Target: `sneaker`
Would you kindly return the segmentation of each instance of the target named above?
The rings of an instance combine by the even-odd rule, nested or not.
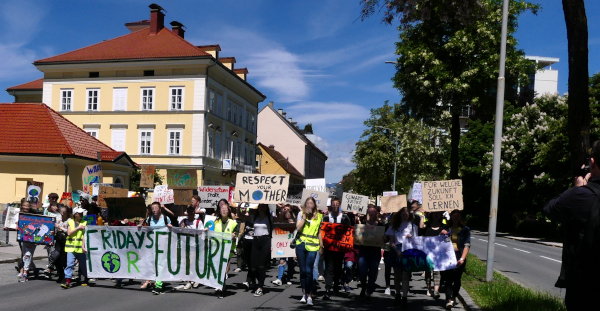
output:
[[[216,290],[216,294],[218,299],[222,299],[224,298],[223,291],[221,290]]]
[[[307,302],[306,296],[302,296],[302,298],[300,300],[301,303],[306,303],[306,300]]]
[[[184,286],[183,288],[184,290],[188,290],[192,287],[192,283],[191,282],[187,282]]]
[[[306,300],[307,305],[313,306],[313,301],[311,297],[308,297]]]
[[[237,268],[233,271],[237,273],[238,273],[242,271],[242,269],[241,268]]]
[[[282,285],[282,281],[279,279],[275,279],[277,280],[273,280],[272,283],[278,286],[281,286]]]
[[[433,296],[434,299],[439,299],[440,297],[440,293],[438,291],[434,291]]]
[[[350,286],[346,285],[343,286],[344,292],[349,293],[351,290]]]
[[[430,297],[432,296],[431,290],[427,289],[426,294],[429,298]]]
[[[66,283],[61,284],[61,287],[64,289],[69,289],[71,286],[71,281],[70,279],[66,279],[65,282]]]
[[[254,296],[257,297],[259,297],[263,295],[263,292],[261,288],[259,288],[254,292]]]
[[[387,295],[391,295],[391,290],[388,286],[385,290],[384,294]]]
[[[243,282],[242,284],[245,288],[246,291],[249,291],[250,289],[250,284],[247,282]]]
[[[20,282],[24,282],[28,281],[28,277],[27,274],[21,274],[18,281]]]
[[[445,306],[446,309],[448,310],[452,309],[453,305],[454,307],[454,302],[452,300],[448,300]]]
[[[292,285],[292,283],[293,282],[289,281],[285,284],[290,285]]]
[[[193,288],[198,288],[200,284],[201,283],[196,282],[192,282],[193,286],[192,284]]]
[[[155,295],[159,295],[163,293],[163,289],[161,288],[157,288],[159,287],[155,288],[152,291],[153,294]]]
[[[323,275],[319,275],[317,280],[320,281],[324,281],[325,280]]]
[[[80,283],[80,286],[86,287],[90,285],[89,284],[87,281],[84,281]]]

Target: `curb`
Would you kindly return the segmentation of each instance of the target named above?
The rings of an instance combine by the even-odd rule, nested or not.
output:
[[[482,310],[472,299],[468,293],[465,289],[461,287],[459,293],[458,297],[465,310],[470,311],[480,311]]]
[[[0,260],[0,264],[13,263],[18,262],[20,258],[16,257],[18,258],[10,259],[6,259]],[[48,257],[46,256],[34,256],[33,259],[34,260],[46,259]]]

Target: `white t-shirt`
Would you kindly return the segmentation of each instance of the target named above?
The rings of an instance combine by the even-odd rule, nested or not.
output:
[[[254,227],[254,236],[265,236],[269,235],[268,226],[268,219],[267,217],[261,218],[256,217],[258,218],[255,218]]]
[[[395,230],[390,226],[386,232],[386,235],[394,237],[393,244],[401,244],[403,239],[404,238],[409,234],[413,235],[411,236],[416,236],[416,229],[414,224],[410,221],[403,221],[398,229]]]

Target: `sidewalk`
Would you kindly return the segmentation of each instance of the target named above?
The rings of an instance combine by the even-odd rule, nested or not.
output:
[[[3,242],[0,247],[0,264],[5,263],[12,263],[17,261],[21,254],[21,251],[18,244],[16,240],[16,231],[10,231],[9,241],[10,245],[5,245],[5,231],[0,231],[0,236]],[[38,246],[34,255],[34,259],[40,259],[47,258],[46,252],[43,248],[43,246]]]

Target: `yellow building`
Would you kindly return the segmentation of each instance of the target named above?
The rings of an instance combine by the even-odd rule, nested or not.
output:
[[[104,177],[100,182],[122,184],[126,189],[129,185],[130,174],[136,166],[126,153],[116,151],[98,140],[92,137],[46,105],[35,103],[18,104],[0,104],[0,132],[3,136],[0,140],[0,195],[0,203],[17,202],[26,195],[26,186],[28,181],[43,182],[43,194],[69,192],[82,189],[82,174],[85,166],[97,164],[101,165]]]
[[[304,187],[304,176],[292,165],[288,159],[275,149],[276,147],[272,145],[266,147],[263,143],[258,143],[258,147],[262,155],[260,158],[260,174],[290,174],[290,179],[289,186],[291,195],[302,191]]]
[[[246,81],[247,68],[234,69],[235,57],[219,57],[220,46],[196,46],[184,39],[184,29],[181,23],[173,21],[171,30],[164,27],[164,13],[160,6],[152,4],[150,8],[150,20],[125,24],[131,32],[119,37],[66,53],[35,61],[34,65],[44,73],[41,94],[42,102],[53,108],[75,124],[116,150],[127,152],[136,163],[155,165],[161,174],[166,176],[166,170],[173,168],[197,169],[199,184],[234,184],[236,172],[255,172],[256,125],[258,105],[266,97]],[[35,92],[14,87],[7,90],[17,99],[33,97]]]

